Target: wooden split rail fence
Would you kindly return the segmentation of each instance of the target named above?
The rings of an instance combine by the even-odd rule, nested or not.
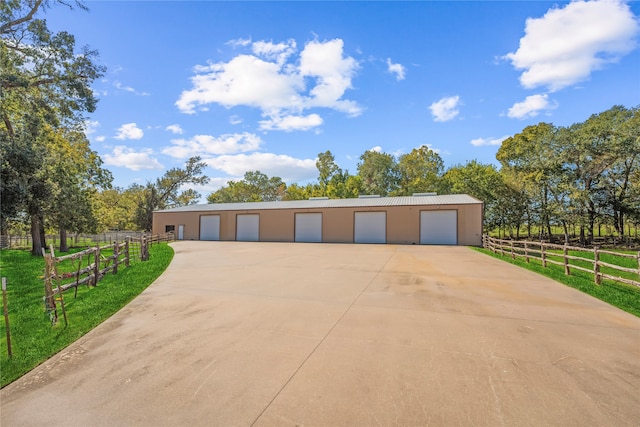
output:
[[[578,270],[593,274],[595,284],[600,285],[603,278],[640,287],[640,251],[634,254],[625,253],[603,250],[596,246],[592,249],[554,244],[544,242],[509,240],[498,239],[484,234],[483,239],[483,247],[504,256],[509,256],[513,259],[524,258],[528,264],[531,258],[539,259],[545,268],[550,264],[563,266],[566,275],[570,275],[572,269]],[[636,268],[630,268],[602,261],[601,255],[606,255],[635,260]],[[593,258],[573,255],[569,252],[587,253],[592,254]],[[591,269],[577,264],[576,261],[591,264]],[[620,272],[625,272],[627,277],[621,277]],[[631,277],[635,276],[635,280]]]
[[[74,299],[77,295],[78,287],[82,285],[97,286],[98,282],[108,273],[117,274],[119,269],[123,267],[130,267],[132,260],[137,259],[144,261],[149,260],[149,245],[173,240],[173,233],[169,233],[161,235],[149,235],[137,237],[127,237],[124,242],[115,242],[109,245],[92,247],[77,253],[56,257],[52,244],[48,255],[43,248],[43,255],[45,259],[44,287],[45,291],[45,305],[53,325],[58,321],[58,302],[66,324],[68,322],[64,305],[63,293],[74,288]],[[61,262],[65,262],[65,271],[60,272],[58,267]]]

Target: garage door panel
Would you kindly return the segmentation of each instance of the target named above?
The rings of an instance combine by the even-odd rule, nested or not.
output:
[[[354,237],[354,243],[386,243],[386,212],[355,212]]]
[[[237,215],[236,241],[259,241],[259,214],[244,214],[242,215]]]
[[[200,240],[215,241],[220,240],[220,215],[205,215],[200,217]]]
[[[322,242],[322,213],[295,213],[295,242]]]
[[[438,211],[422,211],[420,215],[420,244],[445,245],[457,245],[457,210],[440,210]]]

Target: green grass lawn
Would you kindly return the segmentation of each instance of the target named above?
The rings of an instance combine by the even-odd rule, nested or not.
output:
[[[619,266],[633,269],[637,269],[638,265],[636,259],[629,258],[606,253],[601,253],[599,256],[600,261]],[[586,261],[571,259],[568,264],[577,265],[592,270],[593,266],[594,253],[589,251],[579,251],[569,250],[568,255],[582,258]],[[603,265],[600,269],[601,273],[624,278],[632,280],[639,281],[640,279],[639,275],[634,273],[617,270]],[[561,262],[563,261],[562,251],[558,250],[548,251],[551,258]],[[630,251],[616,251],[622,254],[631,254],[635,255],[635,253]],[[555,254],[551,255],[551,251]]]
[[[563,266],[549,263],[547,268],[542,266],[541,260],[531,257],[529,264],[522,258],[512,259],[506,251],[504,257],[499,253],[494,253],[487,249],[479,248],[474,248],[475,250],[538,273],[588,294],[634,315],[640,317],[640,288],[605,279],[600,286],[594,283],[593,274],[574,269],[569,276],[565,275]],[[601,260],[612,264],[618,264],[626,267],[633,268],[634,260],[602,254]],[[622,272],[615,273],[620,276],[638,280],[638,275]],[[587,268],[593,268],[593,263],[571,260]],[[588,257],[584,252],[569,252],[573,255]],[[553,256],[555,260],[562,261],[562,254]],[[590,254],[592,260],[593,254]]]
[[[52,326],[44,305],[44,286],[42,277],[44,272],[44,258],[31,256],[29,251],[17,250],[1,250],[0,255],[0,276],[7,278],[8,306],[13,357],[8,359],[4,317],[0,322],[0,367],[2,387],[18,378],[70,344],[85,334],[112,315],[138,295],[166,269],[173,257],[173,249],[164,242],[150,247],[150,260],[146,262],[134,261],[129,268],[120,267],[116,275],[108,273],[99,283],[97,287],[79,286],[76,299],[73,290],[65,291],[64,298],[68,321],[66,328],[60,308],[58,324]],[[66,271],[68,266],[61,265],[59,271]]]

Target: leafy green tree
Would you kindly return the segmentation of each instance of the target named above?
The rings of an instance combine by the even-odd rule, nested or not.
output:
[[[328,150],[323,153],[319,153],[316,162],[316,166],[318,170],[319,174],[318,180],[321,187],[325,189],[333,178],[338,175],[342,175],[342,171],[336,163],[335,158],[331,151]]]
[[[79,130],[69,130],[63,129],[59,131],[49,130],[45,133],[48,146],[47,178],[51,183],[50,202],[47,207],[45,215],[52,226],[58,229],[60,234],[60,251],[64,252],[68,251],[67,240],[67,231],[84,232],[95,231],[97,224],[92,203],[94,193],[100,188],[107,188],[111,186],[112,177],[110,172],[101,168],[102,162],[97,153],[90,149],[89,144],[84,133]]]
[[[202,162],[200,156],[190,157],[186,163],[184,168],[173,168],[169,170],[161,177],[157,179],[155,183],[148,182],[142,191],[141,189],[136,211],[136,223],[139,229],[146,231],[152,230],[153,214],[154,210],[173,208],[197,203],[200,197],[199,193],[192,189],[181,190],[184,186],[191,185],[204,185],[209,182],[209,178],[202,173],[207,164]]]
[[[357,166],[358,170],[358,175],[362,181],[362,188],[366,194],[376,194],[382,196],[386,196],[392,193],[398,189],[399,179],[399,175],[398,166],[394,157],[389,154],[368,150],[360,156],[360,161]]]
[[[542,122],[536,125],[526,127],[522,132],[504,140],[495,157],[515,180],[524,183],[528,199],[541,227],[548,235],[552,237],[552,213],[554,209],[554,192],[565,171],[561,160],[562,147],[557,137],[558,129],[551,124]]]
[[[468,194],[484,202],[484,213],[485,219],[484,223],[486,231],[505,226],[517,224],[517,212],[522,211],[525,203],[515,197],[516,189],[509,190],[501,173],[492,164],[483,164],[473,160],[463,165],[457,165],[450,168],[445,172],[442,178],[442,188],[453,194]],[[516,200],[520,201],[521,205],[514,205]]]
[[[621,106],[616,106],[604,113],[608,116],[606,120],[610,123],[608,127],[611,132],[611,147],[609,151],[615,157],[611,166],[604,172],[601,186],[604,192],[605,204],[604,214],[610,217],[615,229],[620,236],[624,235],[625,218],[632,216],[640,210],[640,197],[634,193],[632,187],[635,177],[640,169],[640,107],[628,109]]]
[[[634,125],[638,121],[633,116],[638,113],[619,106],[615,106],[604,112],[593,115],[583,123],[575,124],[569,128],[565,138],[565,161],[574,181],[574,187],[571,197],[580,219],[580,241],[589,245],[593,239],[596,220],[609,211],[615,220],[616,228],[623,230],[625,212],[634,207],[626,204],[628,181],[637,167],[638,145],[637,138],[638,132]]]
[[[8,203],[14,204],[2,208],[2,223],[4,228],[8,218],[4,215],[26,213],[30,218],[33,241],[32,250],[33,255],[40,255],[44,243],[44,208],[50,197],[50,185],[42,172],[48,156],[46,138],[42,133],[47,128],[75,128],[85,120],[84,113],[94,111],[97,101],[90,86],[93,81],[103,75],[104,68],[96,64],[97,52],[86,48],[76,49],[74,36],[64,31],[53,33],[47,28],[46,21],[38,17],[43,10],[59,2],[38,0],[17,1],[12,0],[0,3],[0,116],[0,143],[3,156],[3,167],[9,169],[5,176],[11,176],[16,184],[2,185],[3,204]],[[76,2],[76,7],[85,8],[81,2]],[[19,152],[28,153],[29,158]]]
[[[431,192],[437,192],[440,185],[440,179],[444,171],[444,164],[440,156],[428,147],[424,145],[419,148],[413,149],[410,153],[402,155],[398,160],[399,188],[393,195],[410,195],[414,193]]]
[[[247,171],[241,181],[229,181],[227,187],[223,187],[209,195],[206,200],[210,203],[232,203],[245,202],[276,201],[281,200],[285,197],[286,191],[286,186],[280,177],[269,177],[265,174],[259,171]]]
[[[137,227],[135,221],[135,214],[137,206],[136,190],[135,185],[126,189],[116,187],[102,190],[94,193],[92,199],[93,214],[97,222],[97,231],[101,232],[109,230],[135,230]],[[144,187],[138,185],[143,191]]]
[[[313,190],[311,183],[306,186],[302,186],[296,183],[294,183],[287,186],[284,192],[283,200],[306,200],[310,198]]]

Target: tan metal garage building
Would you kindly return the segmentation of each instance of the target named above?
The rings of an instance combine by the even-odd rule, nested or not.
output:
[[[296,242],[360,243],[471,245],[481,246],[483,211],[483,202],[468,195],[423,195],[392,197],[362,196],[357,199],[338,199],[314,198],[309,200],[195,205],[153,212],[153,233],[175,232],[179,240],[202,240]]]

